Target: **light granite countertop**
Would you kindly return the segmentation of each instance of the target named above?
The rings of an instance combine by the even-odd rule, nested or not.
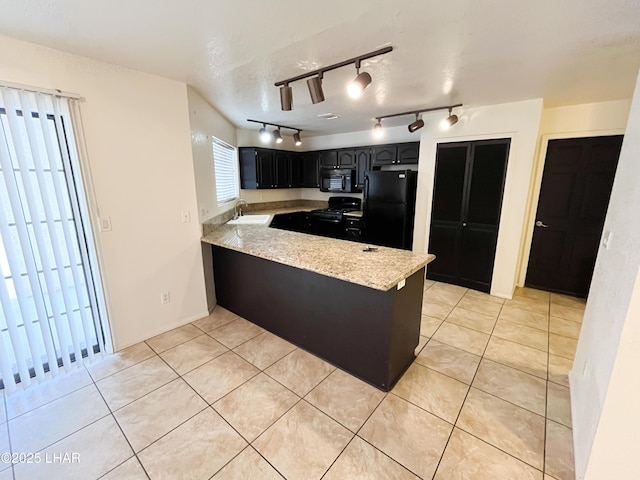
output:
[[[232,225],[224,224],[217,226],[211,233],[201,238],[202,242],[234,250],[261,258],[383,291],[387,291],[435,259],[434,255],[378,246],[376,251],[364,252],[366,244],[271,228],[266,225]],[[289,208],[276,211],[272,210],[258,213],[270,214],[285,213],[304,210],[300,208]]]

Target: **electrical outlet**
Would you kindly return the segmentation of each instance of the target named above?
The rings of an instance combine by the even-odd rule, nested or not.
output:
[[[161,304],[168,304],[170,301],[170,292],[166,291],[168,292],[161,292]]]
[[[111,220],[109,216],[105,217],[100,217],[99,221],[100,227],[100,231],[103,232],[107,232],[112,230]]]
[[[183,210],[181,213],[182,222],[185,223],[189,223],[190,221],[190,212],[187,210]]]

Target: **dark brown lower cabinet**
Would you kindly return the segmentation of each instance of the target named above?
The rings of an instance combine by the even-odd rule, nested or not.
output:
[[[427,268],[427,278],[463,286],[486,292],[490,291],[504,187],[510,139],[438,144],[428,252],[436,255],[436,259]]]

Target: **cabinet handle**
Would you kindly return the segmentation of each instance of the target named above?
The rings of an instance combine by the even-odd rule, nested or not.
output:
[[[465,223],[464,221],[462,224],[463,227],[466,227],[467,225],[466,221]]]

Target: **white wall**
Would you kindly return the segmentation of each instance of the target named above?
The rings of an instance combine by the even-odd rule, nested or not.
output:
[[[611,135],[619,135],[624,133],[631,102],[630,100],[613,101],[543,109],[540,127],[540,134],[536,156],[536,165],[529,196],[530,206],[527,216],[526,231],[522,238],[521,248],[522,256],[519,268],[518,284],[524,286],[534,229],[534,225],[548,144],[549,140],[564,138],[572,138]]]
[[[5,81],[73,92],[85,97],[81,107],[97,203],[101,216],[111,216],[112,232],[95,233],[100,256],[114,348],[119,349],[207,314],[194,180],[190,143],[186,85],[181,83],[0,36],[0,78]],[[159,294],[163,291],[170,291],[172,302],[161,306]],[[181,223],[181,210],[190,211],[191,223]]]
[[[198,207],[197,215],[201,223],[233,207],[233,205],[218,206],[214,166],[212,151],[213,136],[233,146],[237,145],[235,127],[200,95],[196,90],[189,86],[187,89],[190,127],[191,131],[191,145],[195,177],[195,183]]]
[[[520,242],[525,227],[524,223],[536,144],[542,109],[542,98],[526,101],[482,107],[456,109],[460,121],[447,132],[440,131],[438,122],[427,122],[422,131],[421,138],[416,215],[413,247],[415,251],[428,252],[428,246],[437,144],[442,143],[484,139],[511,138],[503,203],[500,220],[491,294],[507,298],[511,298],[515,284],[520,255]]]
[[[637,432],[640,427],[640,415],[636,406],[640,388],[638,369],[640,363],[639,330],[640,315],[638,274],[640,269],[640,192],[638,181],[640,173],[640,78],[633,99],[604,227],[603,235],[611,234],[610,247],[599,249],[573,368],[569,377],[571,389],[574,444],[577,479],[596,479],[605,478],[628,479],[637,478],[637,454],[640,448]]]

